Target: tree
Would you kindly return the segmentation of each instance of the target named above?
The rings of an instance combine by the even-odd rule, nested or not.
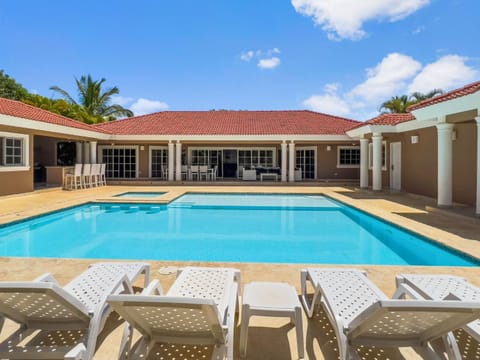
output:
[[[383,113],[407,113],[407,110],[409,106],[413,104],[409,99],[410,98],[406,95],[403,95],[399,96],[395,96],[393,97],[389,100],[382,103],[379,110]]]
[[[415,103],[416,103],[429,99],[438,95],[441,95],[445,92],[441,89],[434,89],[427,93],[416,92],[412,93],[411,97]]]
[[[417,103],[444,93],[444,91],[440,89],[434,89],[427,93],[415,92],[409,96],[407,95],[395,96],[381,104],[379,110],[382,113],[408,113],[408,107]]]
[[[17,83],[14,79],[10,77],[2,70],[0,70],[0,97],[20,101],[26,98],[29,93],[22,85]]]
[[[91,75],[82,75],[79,80],[75,78],[78,95],[78,102],[66,91],[57,86],[50,87],[50,89],[58,93],[69,103],[81,107],[85,113],[91,118],[93,122],[100,122],[113,120],[119,117],[125,116],[130,117],[134,115],[132,111],[126,109],[119,105],[115,104],[111,105],[111,97],[119,93],[118,87],[102,89],[102,85],[106,81],[105,77],[98,81],[92,79]]]

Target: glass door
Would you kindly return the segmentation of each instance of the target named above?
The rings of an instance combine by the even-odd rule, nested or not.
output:
[[[302,173],[302,179],[316,179],[316,173],[315,169],[316,163],[315,149],[296,149],[296,169],[300,168]]]

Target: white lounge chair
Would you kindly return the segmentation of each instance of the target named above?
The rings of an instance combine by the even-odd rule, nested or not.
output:
[[[311,268],[301,271],[302,302],[309,317],[313,315],[315,303],[321,303],[334,329],[338,340],[340,359],[359,359],[355,349],[360,345],[371,345],[391,347],[400,347],[411,346],[428,359],[441,359],[430,346],[432,340],[443,339],[449,358],[458,358],[458,347],[450,332],[461,327],[480,316],[480,302],[440,301],[412,300],[389,300],[384,293],[370,281],[362,271],[350,269],[331,269]],[[314,287],[313,301],[309,301],[307,290],[308,282]]]
[[[195,346],[195,351],[191,357],[198,359],[210,355],[206,349],[211,350],[211,359],[233,359],[233,335],[240,280],[240,273],[237,269],[223,268],[212,268],[188,267],[183,269],[167,294],[163,296],[161,287],[157,280],[153,282],[139,295],[114,295],[108,297],[108,301],[127,323],[118,359],[147,359],[150,352],[174,351],[172,344],[182,345],[181,351],[185,352],[190,349],[182,346]],[[131,347],[133,328],[137,329],[142,336],[133,347]]]
[[[110,312],[111,308],[106,302],[106,298],[110,294],[125,292],[132,292],[131,284],[143,272],[147,283],[149,276],[149,265],[142,263],[99,263],[93,265],[87,270],[62,288],[50,274],[45,274],[34,281],[26,282],[0,282],[0,304],[1,324],[3,327],[3,319],[8,318],[19,324],[20,328],[0,344],[0,359],[91,359],[95,351],[96,341],[99,333],[102,329]],[[34,336],[25,343],[25,339],[30,335]],[[63,337],[63,341],[57,340]]]
[[[432,275],[410,274],[401,274],[396,277],[397,290],[393,297],[404,298],[408,296],[417,299],[421,298],[430,300],[457,299],[463,301],[480,301],[480,288],[468,283],[464,278],[448,275]],[[480,321],[478,319],[464,326],[464,330],[474,338],[478,342],[480,342]]]

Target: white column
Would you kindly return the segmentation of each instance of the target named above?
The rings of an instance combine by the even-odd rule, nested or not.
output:
[[[377,191],[382,190],[382,137],[381,133],[373,133],[372,136],[373,151],[372,158],[372,190]]]
[[[286,182],[287,180],[287,156],[287,145],[286,141],[283,141],[281,145],[281,180],[282,182]]]
[[[85,142],[83,144],[83,163],[87,163],[86,164],[90,163],[90,154],[89,143]]]
[[[288,180],[290,182],[294,182],[295,180],[295,144],[292,140],[289,145],[289,162],[288,167],[289,165]]]
[[[181,159],[182,149],[182,145],[180,141],[177,141],[175,145],[176,154],[175,159],[175,180],[177,181],[181,181]]]
[[[476,190],[476,215],[480,215],[480,116],[478,116],[474,119],[476,120],[477,128],[477,148],[476,155],[477,159],[476,176],[476,185],[477,183]],[[478,111],[479,115],[480,113],[480,108]]]
[[[452,151],[452,133],[454,125],[447,123],[438,123],[437,128],[438,154],[438,173],[437,184],[438,188],[437,201],[437,205],[441,207],[448,207],[452,205]]]
[[[173,181],[174,179],[174,143],[171,141],[169,141],[168,146],[168,181]]]
[[[365,138],[361,138],[360,141],[360,188],[368,188],[368,148],[369,140]]]
[[[77,141],[76,144],[76,163],[81,164],[82,164],[83,160],[83,156],[82,151],[83,153],[82,142]]]
[[[89,143],[90,147],[90,160],[92,164],[96,164],[97,162],[97,143],[96,141],[92,141]]]

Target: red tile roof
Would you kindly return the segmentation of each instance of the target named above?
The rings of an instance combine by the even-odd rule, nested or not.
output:
[[[0,98],[0,114],[8,115],[16,117],[44,122],[52,124],[70,127],[97,132],[106,132],[105,130],[86,124],[82,122],[65,117],[22,102],[3,98]]]
[[[284,134],[305,135],[342,135],[354,125],[358,123],[357,121],[310,111],[221,111],[166,111],[99,124],[95,127],[107,130],[112,133],[120,135],[280,135]]]
[[[410,113],[396,113],[392,114],[382,114],[376,117],[352,127],[351,129],[357,128],[368,125],[396,125],[405,122],[415,120],[415,117]]]
[[[471,94],[480,91],[480,81],[478,81],[467,85],[461,88],[453,90],[444,94],[425,100],[419,103],[413,105],[409,107],[409,111],[417,110],[417,109],[429,106],[435,104],[450,100]]]

